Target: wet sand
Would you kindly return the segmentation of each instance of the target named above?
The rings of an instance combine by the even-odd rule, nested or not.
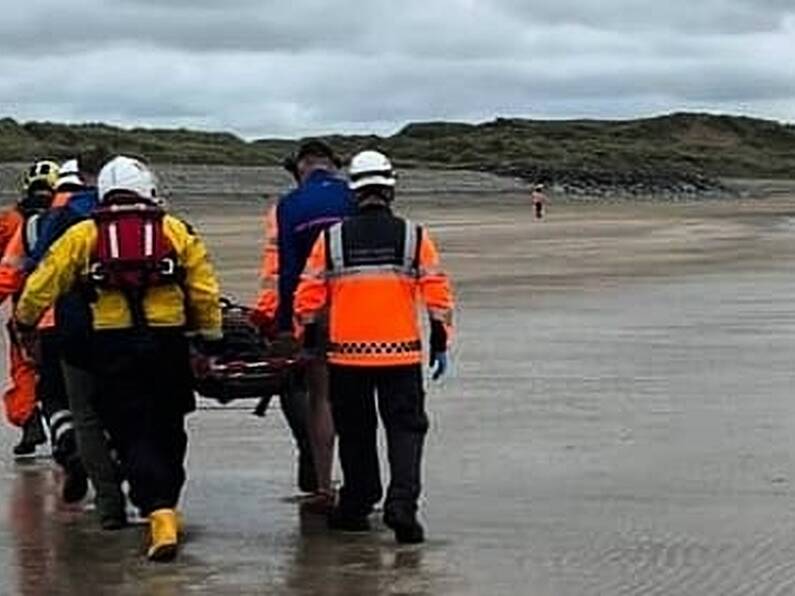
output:
[[[248,414],[248,403],[220,409],[208,402],[190,420],[189,480],[184,501],[190,538],[175,566],[157,566],[143,562],[141,529],[103,535],[88,514],[58,505],[50,462],[16,466],[8,455],[16,434],[4,425],[0,435],[0,594],[179,594],[183,593],[368,594],[688,594],[787,594],[795,592],[795,524],[792,520],[793,453],[795,449],[795,402],[792,398],[795,275],[795,206],[785,200],[720,204],[646,205],[551,205],[548,220],[535,223],[527,206],[510,199],[488,209],[471,202],[411,198],[400,209],[431,227],[457,284],[461,305],[453,376],[428,390],[432,425],[428,441],[423,512],[431,540],[421,547],[397,547],[384,527],[364,538],[328,534],[318,519],[300,518],[293,497],[295,455],[284,423],[275,407],[263,421]],[[195,199],[186,212],[207,237],[226,288],[243,299],[254,295],[259,256],[260,208],[247,201],[230,201],[222,214]]]

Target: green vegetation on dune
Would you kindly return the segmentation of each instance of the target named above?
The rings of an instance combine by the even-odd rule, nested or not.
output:
[[[274,165],[281,159],[281,152],[273,154],[270,147],[257,147],[230,133],[221,133],[194,131],[183,129],[124,129],[101,124],[66,125],[46,122],[42,123],[34,122],[20,124],[7,118],[0,121],[0,161],[24,161],[42,157],[67,158],[83,147],[94,145],[104,145],[116,152],[144,156],[154,162],[167,163],[188,163]]]
[[[795,126],[745,117],[682,113],[652,118],[621,121],[578,120],[546,121],[501,118],[482,124],[447,122],[409,124],[391,137],[335,135],[327,138],[345,157],[364,147],[377,147],[389,152],[401,166],[424,165],[443,168],[464,168],[510,173],[514,175],[554,177],[556,172],[586,172],[602,176],[658,172],[719,177],[791,178],[795,173]],[[99,124],[69,125],[49,123],[18,123],[9,118],[0,120],[0,161],[19,161],[48,156],[64,159],[86,145],[104,144],[116,151],[145,156],[154,162],[251,165],[275,165],[296,144],[291,141],[266,139],[248,142],[232,134],[183,130],[125,129]]]

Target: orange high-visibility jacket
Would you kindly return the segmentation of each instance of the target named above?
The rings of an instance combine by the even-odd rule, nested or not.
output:
[[[431,319],[442,322],[451,334],[454,301],[450,282],[439,266],[438,252],[427,231],[411,222],[394,216],[386,208],[365,211],[334,226],[322,234],[314,245],[296,294],[295,311],[302,323],[311,324],[328,310],[329,328],[328,361],[334,364],[356,366],[391,366],[419,364],[422,360],[421,329],[418,318],[419,302],[424,302]]]
[[[0,304],[8,298],[18,294],[23,290],[25,279],[25,267],[29,249],[35,244],[35,230],[37,225],[36,216],[27,218],[19,225],[6,247],[0,262]],[[55,325],[55,317],[54,308],[49,308],[38,323],[38,329],[52,329]]]
[[[10,335],[6,337],[8,347],[7,372],[8,377],[3,398],[8,421],[15,426],[21,427],[27,422],[34,411],[36,403],[35,387],[36,383],[36,373],[34,365],[24,356],[20,347],[13,340]],[[23,216],[15,209],[10,209],[0,214],[0,253],[4,253],[14,237],[18,235],[20,227],[23,222]],[[0,294],[7,292],[5,296],[13,294],[19,290],[22,280],[16,269],[8,270],[0,261]],[[21,245],[21,234],[19,236]]]
[[[0,213],[0,254],[4,252],[6,247],[22,222],[23,221],[23,217],[17,209],[8,209]]]
[[[17,223],[12,235],[4,247],[2,260],[0,260],[0,304],[9,297],[20,293],[24,285],[25,277],[25,267],[29,249],[33,248],[37,231],[37,216],[23,217],[15,211],[18,215]],[[52,307],[43,316],[38,325],[39,329],[52,329],[55,325],[55,313]],[[60,207],[67,204],[73,192],[57,192],[53,199],[50,208]]]
[[[24,247],[21,229],[24,222],[23,216],[16,210],[10,210],[0,215],[0,241],[3,256],[0,262],[0,303],[20,290],[23,281],[22,274],[22,268],[24,264]]]
[[[260,271],[261,289],[254,310],[258,312],[263,319],[275,320],[278,304],[278,286],[279,264],[278,229],[276,210],[276,206],[272,206],[268,211],[265,218],[265,242],[263,250],[262,266]]]
[[[17,293],[21,290],[24,280],[24,266],[26,253],[24,243],[24,234],[23,229],[25,224],[23,222],[17,229],[6,246],[0,264],[0,302]]]

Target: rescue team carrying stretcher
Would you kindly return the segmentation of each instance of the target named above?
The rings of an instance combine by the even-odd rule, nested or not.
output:
[[[190,225],[168,213],[152,170],[140,160],[92,149],[61,165],[41,160],[25,171],[22,197],[0,222],[0,298],[12,298],[14,315],[9,325],[10,383],[4,399],[9,422],[23,430],[15,456],[33,455],[49,434],[54,458],[63,471],[62,500],[79,503],[93,486],[100,525],[110,531],[127,526],[127,500],[149,521],[148,558],[157,561],[172,561],[185,528],[178,507],[184,482],[187,439],[184,417],[196,408],[194,388],[210,387],[227,397],[222,370],[257,370],[254,381],[280,379],[279,385],[254,386],[267,398],[276,391],[298,447],[298,488],[312,495],[302,505],[307,512],[326,515],[330,530],[368,532],[370,515],[384,497],[376,441],[379,413],[386,431],[390,481],[383,504],[383,519],[400,543],[422,543],[425,533],[417,518],[423,447],[428,425],[424,401],[419,303],[423,303],[430,319],[430,359],[434,380],[445,374],[452,331],[453,294],[427,229],[394,215],[396,175],[386,155],[365,150],[352,158],[346,180],[333,150],[321,141],[308,141],[284,163],[297,184],[267,215],[261,291],[252,310],[222,303],[218,282],[205,245]],[[344,481],[338,495],[333,491],[331,479],[336,436]],[[279,376],[278,363],[300,363],[287,377]],[[262,348],[263,361],[247,362],[247,358]]]

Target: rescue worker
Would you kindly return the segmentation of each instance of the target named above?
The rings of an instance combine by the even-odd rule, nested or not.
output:
[[[261,274],[262,288],[254,313],[256,322],[266,332],[292,336],[294,332],[293,297],[303,268],[312,246],[321,232],[355,211],[355,205],[347,184],[338,172],[340,162],[330,147],[324,142],[311,140],[302,144],[294,157],[286,159],[285,166],[295,177],[298,187],[281,199],[266,217],[266,237]],[[307,364],[308,407],[301,394],[282,395],[281,403],[299,448],[299,488],[306,492],[314,492],[313,498],[304,503],[304,510],[324,512],[330,509],[334,501],[331,483],[335,434],[328,398],[328,372],[323,358],[317,357]]]
[[[78,158],[73,158],[62,163],[59,168],[58,180],[55,187],[56,193],[52,206],[56,207],[68,200],[67,194],[81,191],[84,185],[80,173],[79,162]]]
[[[39,323],[35,353],[27,356],[34,361],[25,364],[25,368],[33,368],[35,377],[35,398],[39,403],[50,430],[53,458],[64,471],[62,498],[66,503],[74,503],[82,499],[88,491],[87,477],[78,453],[74,427],[60,365],[60,342],[55,325],[54,311],[50,309]],[[59,175],[57,163],[38,162],[30,171],[29,196],[36,195],[25,220],[7,246],[0,268],[0,301],[21,292],[27,271],[28,259],[32,253],[41,229],[42,216],[52,204]],[[46,169],[46,174],[35,174]]]
[[[535,217],[539,220],[543,218],[545,205],[547,199],[544,190],[544,184],[536,184],[533,188],[531,195],[531,199],[533,206]]]
[[[35,224],[35,217],[49,206],[53,197],[53,190],[59,175],[58,163],[42,160],[33,163],[22,175],[22,197],[17,204],[18,219],[10,238],[4,247],[3,256],[0,262],[0,303],[16,295],[21,289],[24,278],[24,267],[26,255],[26,241],[29,237],[25,226],[31,223]],[[35,455],[38,446],[46,443],[47,439],[41,414],[36,396],[37,378],[36,368],[33,361],[25,355],[16,335],[9,326],[8,332],[9,360],[8,367],[10,379],[4,398],[7,418],[11,424],[22,428],[22,437],[13,450],[15,457],[23,457]]]
[[[126,500],[121,488],[121,473],[118,464],[112,456],[105,431],[91,400],[93,392],[93,377],[89,371],[85,346],[89,341],[89,307],[83,292],[73,291],[57,300],[55,321],[60,351],[60,364],[64,388],[72,415],[80,458],[95,491],[95,504],[101,527],[107,530],[121,529],[126,526]],[[73,225],[88,218],[98,203],[97,188],[97,175],[109,156],[108,151],[101,147],[90,147],[80,152],[78,156],[61,165],[55,196],[50,209],[41,216],[42,224],[38,239],[28,260],[30,270],[35,267],[52,244]]]
[[[304,349],[318,350],[317,321],[324,309],[329,309],[329,341],[327,350],[332,410],[339,439],[339,450],[344,478],[339,503],[328,518],[330,528],[352,531],[368,531],[368,516],[382,496],[377,447],[376,392],[379,411],[386,431],[390,477],[384,508],[384,521],[400,543],[416,543],[424,541],[424,529],[417,519],[417,502],[421,489],[421,458],[428,425],[424,402],[421,334],[417,310],[421,298],[430,316],[430,359],[435,380],[446,372],[448,344],[452,327],[453,295],[447,276],[440,270],[437,249],[425,229],[391,213],[395,190],[396,177],[388,157],[376,151],[363,151],[354,157],[350,166],[350,186],[354,190],[360,213],[329,229],[315,242],[296,295],[295,310],[305,327]]]
[[[74,225],[53,244],[35,271],[29,277],[16,309],[16,326],[26,335],[55,300],[78,285],[92,298],[91,309],[93,324],[88,367],[94,379],[92,400],[120,458],[130,489],[130,499],[149,520],[149,559],[168,562],[176,556],[182,523],[176,509],[185,479],[184,461],[187,445],[184,417],[195,408],[187,332],[198,335],[196,341],[215,342],[221,338],[221,315],[218,284],[204,243],[187,224],[163,212],[158,197],[155,176],[143,162],[121,155],[108,162],[99,173],[98,188],[101,203],[90,219]]]
[[[8,244],[23,220],[19,205],[15,204],[12,208],[7,208],[0,212],[0,254],[4,253]],[[8,421],[13,425],[24,429],[26,423],[33,413],[24,407],[20,413],[8,404],[18,403],[14,397],[9,397],[9,392],[19,391],[19,387],[9,380],[4,388],[4,399]],[[37,444],[36,440],[31,440],[30,430],[26,438],[23,430],[23,437],[13,451],[15,457],[21,457],[35,453]],[[13,349],[10,336],[6,332],[4,345],[9,346],[8,356],[6,360],[6,367],[9,372],[9,377],[13,379],[12,358],[10,354]],[[45,439],[42,432],[38,438],[42,443]],[[41,425],[39,417],[39,430]]]

